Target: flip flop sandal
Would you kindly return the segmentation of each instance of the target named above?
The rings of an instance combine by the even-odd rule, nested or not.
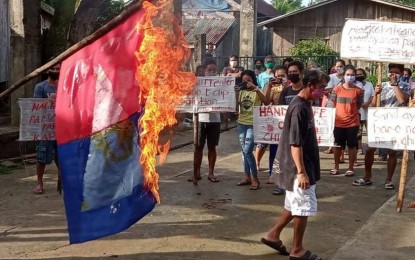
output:
[[[39,195],[44,193],[44,189],[38,184],[33,190],[32,192],[35,194]]]
[[[282,255],[289,255],[289,253],[286,248],[281,241],[273,242],[275,241],[270,241],[264,238],[261,238],[261,242],[266,245],[276,250]]]
[[[330,149],[323,151],[325,154],[331,154],[335,153],[331,150]]]
[[[218,180],[216,176],[208,176],[207,179],[211,182],[215,182],[215,183],[220,181],[219,178]]]
[[[252,182],[248,180],[244,180],[242,181],[237,183],[237,186],[245,186],[253,184],[252,183]]]
[[[372,181],[368,180],[370,181],[367,181],[362,178],[359,179],[353,181],[353,183],[354,186],[368,186],[372,184]]]
[[[257,185],[251,185],[249,189],[252,190],[258,190],[260,188],[260,184],[261,183],[257,182]]]
[[[192,176],[188,178],[187,179],[188,182],[193,182],[193,176]],[[197,179],[197,180],[201,180],[203,178],[199,176]]]
[[[333,175],[340,175],[340,174],[339,170],[335,169],[331,169],[333,170],[330,170],[330,174]]]
[[[315,254],[308,250],[307,250],[303,256],[299,257],[290,256],[289,260],[321,260],[323,259],[319,257]]]
[[[350,170],[346,171],[344,175],[347,177],[351,177],[354,176],[354,172]]]

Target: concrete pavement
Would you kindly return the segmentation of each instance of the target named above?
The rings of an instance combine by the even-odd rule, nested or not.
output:
[[[246,187],[239,187],[235,185],[243,176],[236,129],[221,134],[216,172],[222,182],[210,183],[204,175],[196,188],[185,179],[192,174],[193,160],[192,145],[182,147],[171,152],[165,164],[159,167],[161,204],[141,221],[121,234],[78,245],[68,245],[62,198],[54,192],[56,176],[56,170],[53,166],[46,169],[46,194],[39,196],[32,195],[31,190],[35,182],[34,166],[28,166],[6,175],[0,175],[0,259],[78,259],[83,258],[104,259],[108,258],[133,259],[286,259],[260,243],[260,239],[273,224],[283,205],[284,196],[272,196],[273,185],[264,185],[268,173],[260,171],[261,190],[251,191]],[[351,185],[353,178],[329,175],[329,171],[332,167],[332,156],[321,153],[322,179],[318,185],[319,215],[310,219],[305,237],[305,246],[326,259],[415,259],[415,242],[413,238],[415,210],[404,208],[403,213],[397,214],[395,208],[395,191],[388,191],[383,188],[386,162],[375,162],[373,186],[357,187]],[[173,148],[192,140],[192,131],[175,134],[172,141]],[[292,240],[292,224],[281,234],[284,242],[289,248]],[[414,192],[413,160],[411,160],[408,187]],[[415,198],[415,193],[407,193],[406,202]],[[355,168],[359,177],[363,175],[363,166]],[[393,181],[398,184],[399,166]],[[262,162],[263,167],[268,164],[266,153]],[[206,158],[201,170],[207,171]]]

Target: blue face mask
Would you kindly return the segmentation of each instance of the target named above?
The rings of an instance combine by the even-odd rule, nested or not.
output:
[[[410,78],[409,76],[402,76],[401,79],[401,81],[406,82],[408,83]]]

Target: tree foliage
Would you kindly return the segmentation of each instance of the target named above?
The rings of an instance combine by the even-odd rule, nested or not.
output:
[[[272,0],[272,4],[274,8],[282,13],[287,13],[300,9],[302,6],[302,1],[300,0]]]
[[[291,55],[294,56],[308,56],[329,55],[337,55],[339,54],[330,47],[331,46],[326,45],[324,41],[320,38],[316,37],[308,40],[302,40],[297,43],[289,50]]]

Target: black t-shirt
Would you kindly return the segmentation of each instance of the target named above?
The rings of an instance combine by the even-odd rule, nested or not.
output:
[[[303,153],[303,158],[305,169],[310,181],[310,185],[314,185],[320,178],[320,165],[318,145],[316,136],[313,113],[311,103],[303,98],[297,96],[293,98],[287,110],[281,135],[275,163],[275,170],[278,186],[287,190],[292,191],[297,172],[296,166],[291,154],[291,145],[297,145],[302,147]]]
[[[301,90],[301,89],[296,91],[294,90],[293,90],[292,86],[287,86],[289,87],[284,88],[281,92],[279,99],[278,105],[289,105],[293,99]]]

